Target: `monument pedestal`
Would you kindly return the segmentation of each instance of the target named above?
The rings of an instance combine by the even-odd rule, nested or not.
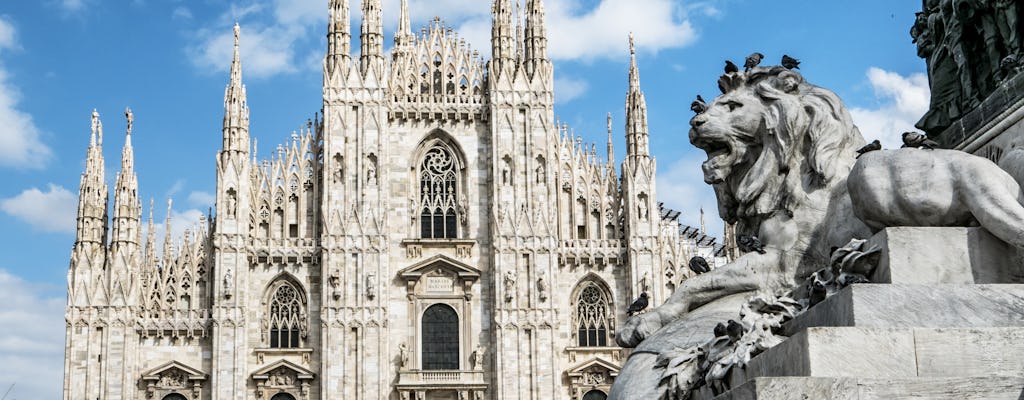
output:
[[[830,399],[908,399],[937,398],[1018,400],[1024,398],[1024,289],[1019,252],[980,228],[890,228],[872,237],[868,244],[880,246],[882,253],[871,284],[855,284],[840,291],[784,325],[786,341],[754,357],[744,368],[733,367],[728,378],[730,390],[716,397],[707,386],[694,395],[695,399],[735,400]]]

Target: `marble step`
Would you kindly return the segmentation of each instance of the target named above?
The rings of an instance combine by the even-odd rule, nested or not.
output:
[[[930,378],[961,377],[1024,376],[1024,328],[906,328],[812,327],[796,334],[777,346],[753,358],[745,368],[733,370],[729,381],[735,386],[757,377],[788,376],[846,378],[876,378],[880,379],[925,377]]]
[[[1019,400],[1024,398],[1024,376],[1011,377],[924,378],[820,378],[798,377],[766,377],[756,378],[717,396],[712,395],[706,388],[693,397],[697,400],[821,400],[825,399],[840,400],[912,400],[947,399],[970,400]]]
[[[789,337],[810,327],[849,326],[872,328],[962,328],[1005,327],[1024,327],[1024,284],[987,285],[966,284],[962,285],[872,284],[855,284],[819,303],[784,326],[783,333]]]

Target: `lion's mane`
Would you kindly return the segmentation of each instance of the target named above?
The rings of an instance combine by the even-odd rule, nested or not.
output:
[[[724,181],[714,185],[718,196],[721,215],[729,222],[742,222],[740,231],[748,231],[742,225],[756,225],[759,220],[779,211],[791,213],[806,202],[811,193],[843,184],[855,160],[853,151],[865,143],[845,106],[836,94],[826,89],[807,83],[800,74],[781,67],[758,67],[749,72],[730,73],[721,77],[719,86],[723,93],[744,96],[748,93],[761,102],[760,117],[762,122],[756,132],[743,132],[734,128],[732,140],[746,143],[752,152],[759,152],[746,168],[734,168]]]

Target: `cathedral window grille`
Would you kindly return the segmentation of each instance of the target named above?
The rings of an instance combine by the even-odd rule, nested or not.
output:
[[[176,393],[172,393],[162,398],[162,400],[186,400],[188,399],[184,396],[180,394]]]
[[[271,400],[295,400],[295,397],[287,393],[278,393],[271,398]]]
[[[271,348],[298,348],[300,344],[300,327],[304,312],[300,294],[291,284],[285,283],[277,289],[270,303],[269,310],[269,336]]]
[[[457,204],[458,190],[458,175],[454,156],[446,147],[436,146],[426,152],[420,171],[421,237],[427,239],[453,239],[458,237],[457,221],[459,212]]]
[[[609,321],[609,314],[612,310],[607,293],[594,282],[586,282],[584,289],[580,292],[576,306],[574,323],[577,335],[579,347],[604,347],[608,345]]]
[[[584,395],[583,400],[606,400],[608,396],[604,393],[600,391],[596,390],[592,390]]]
[[[447,305],[441,304],[436,304],[429,307],[423,314],[421,327],[422,333],[422,370],[460,370],[459,331],[459,318],[454,309]]]

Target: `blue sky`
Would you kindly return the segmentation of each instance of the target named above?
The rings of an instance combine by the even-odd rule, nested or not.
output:
[[[0,312],[0,324],[31,327],[21,334],[0,336],[0,392],[17,381],[11,398],[58,398],[61,386],[64,296],[79,177],[84,166],[91,111],[98,108],[104,121],[107,181],[113,185],[125,134],[124,107],[131,106],[135,117],[133,141],[142,198],[157,200],[157,222],[163,222],[167,197],[175,199],[173,231],[180,232],[208,209],[215,184],[214,155],[220,144],[223,93],[230,61],[232,24],[241,23],[243,68],[252,112],[251,132],[264,156],[320,109],[321,61],[325,46],[326,0],[125,0],[4,1],[0,8],[0,177],[0,244],[0,302],[19,305],[14,311]],[[683,212],[682,221],[696,225],[700,207],[706,208],[711,232],[721,232],[713,194],[702,182],[699,165],[705,156],[686,142],[690,100],[699,92],[709,99],[717,94],[716,82],[726,58],[739,63],[754,50],[766,54],[766,63],[776,63],[784,52],[804,61],[800,69],[809,81],[834,90],[844,99],[865,136],[893,144],[927,108],[928,93],[924,62],[917,57],[908,33],[919,1],[759,0],[547,0],[547,23],[556,70],[556,114],[603,154],[606,113],[613,112],[618,160],[624,147],[623,114],[628,65],[627,34],[636,33],[642,85],[648,100],[652,151],[659,164],[658,198]],[[489,53],[489,0],[410,0],[414,31],[438,14],[484,54]],[[386,38],[391,38],[397,22],[398,0],[384,0]],[[28,368],[29,364],[48,371],[39,375]],[[353,31],[359,30],[356,10]]]

